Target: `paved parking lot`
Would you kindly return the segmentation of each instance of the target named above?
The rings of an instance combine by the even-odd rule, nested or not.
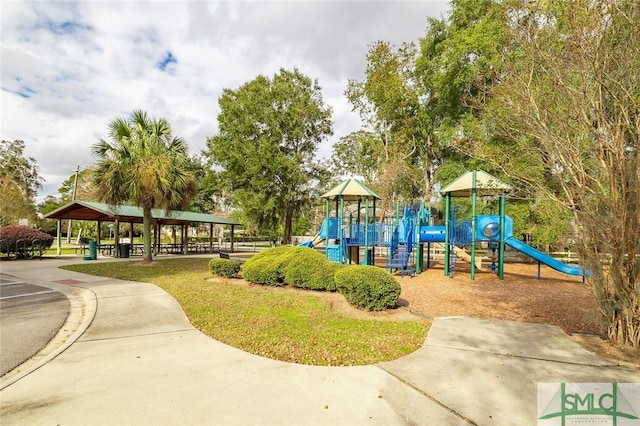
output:
[[[0,274],[0,377],[34,355],[47,344],[58,331],[66,319],[69,312],[69,301],[67,297],[55,290],[49,288],[31,284],[6,274]]]

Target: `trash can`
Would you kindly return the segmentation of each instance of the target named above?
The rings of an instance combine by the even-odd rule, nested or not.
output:
[[[89,256],[91,260],[96,260],[97,258],[97,242],[94,240],[90,241],[89,242]]]
[[[125,243],[119,245],[119,257],[122,258],[129,258],[130,256],[130,249],[131,245],[127,243]]]

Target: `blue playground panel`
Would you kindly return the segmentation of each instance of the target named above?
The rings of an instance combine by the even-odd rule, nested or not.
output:
[[[496,215],[481,215],[477,217],[476,237],[478,241],[500,241],[500,216]],[[505,216],[505,240],[513,236],[513,220],[510,216]]]
[[[321,229],[319,233],[320,237],[325,240],[338,238],[339,222],[337,217],[330,218],[325,218],[322,223]]]
[[[327,259],[333,262],[338,263],[343,263],[341,262],[340,253],[340,245],[336,244],[328,244],[326,247],[326,253]]]
[[[421,226],[420,229],[419,241],[423,243],[441,242],[445,242],[446,230],[446,226]]]
[[[476,241],[489,241],[496,242],[500,241],[500,216],[496,215],[478,215],[476,223]],[[469,245],[472,241],[472,221],[468,220],[462,221],[453,221],[450,225],[450,239],[452,244],[461,245]],[[424,226],[420,228],[420,242],[444,242],[444,233],[446,228],[443,226]],[[510,216],[505,216],[505,240],[513,235],[513,220]]]
[[[368,225],[360,224],[351,224],[349,227],[349,245],[356,245],[361,246],[365,245],[365,228],[367,233],[367,245],[372,246],[388,246],[393,234],[393,226],[385,223],[376,223]]]

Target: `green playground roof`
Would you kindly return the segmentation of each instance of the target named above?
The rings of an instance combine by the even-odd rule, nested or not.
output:
[[[512,189],[510,185],[487,173],[481,170],[467,172],[440,190],[442,194],[450,193],[451,196],[460,197],[470,196],[475,188],[477,195],[485,196],[486,195],[498,195],[506,192]]]
[[[143,212],[142,208],[136,206],[120,205],[114,205],[95,202],[83,201],[74,201],[43,216],[48,219],[61,219],[84,220],[112,222],[116,220],[124,222],[135,223],[142,223],[143,219]],[[152,216],[155,221],[165,225],[180,225],[190,223],[206,223],[230,225],[242,225],[239,223],[225,218],[210,214],[171,210],[156,209],[152,209]]]
[[[362,181],[355,179],[349,179],[342,182],[321,196],[322,198],[326,198],[333,200],[342,198],[346,201],[356,201],[359,199],[365,199],[369,198],[376,199],[382,199],[376,193],[365,185]]]

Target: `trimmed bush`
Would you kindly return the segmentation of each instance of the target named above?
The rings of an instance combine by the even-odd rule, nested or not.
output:
[[[336,271],[334,278],[338,291],[343,294],[347,301],[354,306],[371,311],[378,311],[383,309],[396,307],[400,296],[401,287],[394,277],[384,270],[375,266],[353,265],[349,265]]]
[[[240,272],[240,262],[229,259],[215,258],[210,260],[208,265],[210,270],[213,275],[220,276],[228,278],[235,276]]]
[[[3,253],[15,253],[20,256],[27,257],[34,254],[34,250],[38,252],[37,255],[41,255],[43,251],[51,247],[55,237],[36,229],[20,226],[11,226],[0,228],[0,240],[3,242],[0,245],[0,251]]]
[[[341,265],[328,261],[325,256],[313,249],[307,249],[304,253],[297,256],[292,259],[287,266],[285,272],[285,283],[295,287],[314,290],[319,290],[336,291],[334,275]]]
[[[259,284],[277,286],[282,286],[286,285],[284,278],[285,276],[285,268],[293,258],[299,255],[304,250],[311,250],[305,247],[297,247],[281,246],[263,251],[253,256],[242,265],[242,275],[245,280]]]
[[[242,265],[242,275],[245,280],[259,284],[279,286],[289,285],[306,289],[335,291],[336,287],[333,278],[334,273],[340,266],[329,261],[320,253],[313,249],[299,246],[283,246],[266,250],[255,255]]]

